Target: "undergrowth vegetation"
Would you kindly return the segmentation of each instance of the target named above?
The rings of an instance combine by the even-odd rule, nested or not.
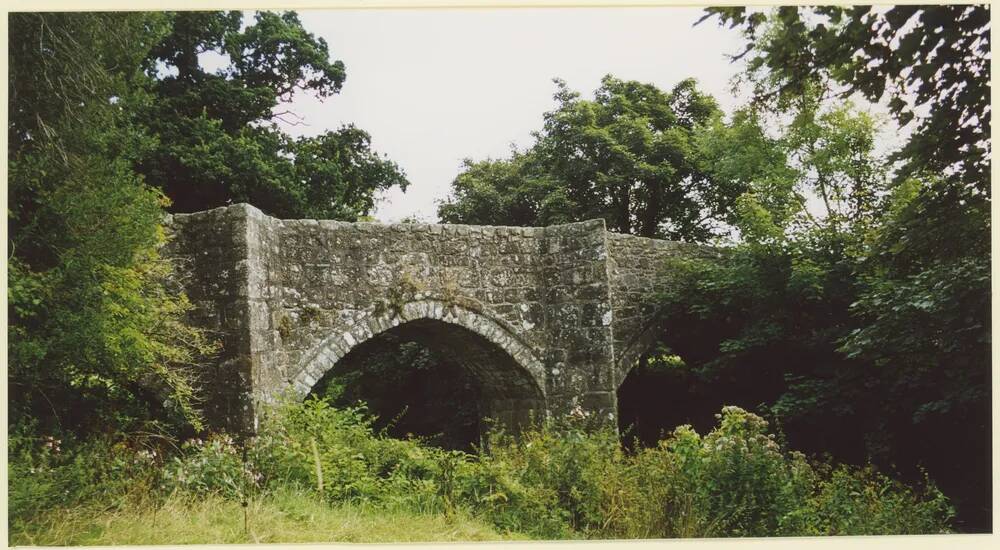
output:
[[[76,444],[11,434],[9,502],[12,544],[146,544],[165,542],[472,540],[527,537],[536,539],[948,533],[953,508],[929,480],[919,488],[906,487],[874,471],[811,461],[799,453],[785,449],[762,418],[734,406],[722,409],[717,427],[704,436],[683,425],[654,447],[626,453],[613,429],[589,430],[584,413],[547,421],[514,437],[496,430],[477,454],[443,450],[415,440],[393,439],[372,430],[373,419],[360,409],[336,409],[319,400],[279,406],[263,418],[258,435],[241,442],[223,433],[177,445],[160,438],[137,434],[121,440]],[[403,534],[401,525],[422,525]]]

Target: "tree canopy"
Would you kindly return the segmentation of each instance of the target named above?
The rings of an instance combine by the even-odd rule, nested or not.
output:
[[[278,121],[298,122],[285,105],[298,93],[308,93],[324,99],[340,92],[347,74],[342,61],[331,61],[326,41],[307,32],[294,12],[259,12],[245,26],[241,12],[182,12],[166,14],[170,30],[151,49],[144,62],[145,73],[152,80],[150,101],[137,110],[136,119],[159,144],[138,159],[137,168],[147,182],[162,189],[171,198],[173,211],[196,211],[237,202],[250,202],[269,214],[286,218],[304,217],[354,220],[373,211],[376,194],[397,185],[404,189],[409,183],[397,165],[370,149],[370,135],[351,125],[310,137],[291,138],[279,128]],[[205,66],[214,62],[222,66],[211,72]]]
[[[200,429],[199,378],[215,346],[207,334],[186,324],[190,305],[171,281],[172,265],[158,254],[166,236],[161,226],[165,208],[188,212],[245,200],[276,216],[355,219],[371,212],[378,191],[408,182],[395,164],[370,150],[370,135],[351,125],[313,137],[291,138],[275,124],[282,104],[301,92],[329,98],[342,88],[346,75],[343,63],[331,59],[326,43],[305,31],[296,14],[261,12],[245,25],[240,12],[188,12],[174,13],[17,13],[10,17],[9,230],[9,312],[11,411],[15,424],[38,422],[50,433],[133,428],[144,421]]]
[[[744,30],[748,45],[735,57],[750,56],[743,83],[750,85],[753,101],[733,119],[739,133],[711,132],[707,140],[719,154],[714,164],[731,177],[746,179],[749,192],[738,199],[739,242],[725,263],[674,266],[678,283],[666,297],[663,343],[686,360],[691,377],[680,384],[705,384],[722,394],[743,395],[747,407],[761,404],[779,418],[796,445],[856,461],[871,460],[919,480],[921,466],[957,501],[961,521],[978,529],[989,523],[989,454],[990,314],[989,123],[989,16],[981,6],[905,6],[889,8],[784,7],[769,11],[711,7],[707,14]],[[872,101],[886,101],[900,126],[913,121],[916,127],[904,145],[885,159],[874,153],[872,120],[853,113],[845,99],[855,91]],[[777,139],[759,138],[751,119],[771,116],[766,127],[779,127]]]
[[[164,237],[160,225],[166,198],[145,184],[132,167],[133,156],[155,145],[127,121],[126,104],[142,100],[143,90],[135,86],[140,62],[164,26],[163,18],[150,14],[17,14],[11,14],[9,161],[9,227],[8,310],[10,409],[13,423],[38,422],[50,433],[81,431],[151,420],[164,420],[199,426],[196,368],[213,347],[207,336],[185,324],[186,300],[169,290],[165,282],[171,270],[156,253]]]
[[[897,177],[904,178],[920,173],[932,173],[957,178],[988,195],[990,172],[990,16],[987,6],[955,4],[935,6],[863,6],[781,7],[770,17],[763,11],[739,7],[707,8],[705,19],[716,15],[721,23],[743,30],[747,48],[735,57],[748,57],[748,71],[755,81],[753,89],[757,101],[787,102],[802,95],[818,81],[831,80],[843,86],[838,95],[846,97],[857,91],[871,102],[886,101],[891,112],[901,126],[916,122],[912,136],[896,157],[904,161]]]
[[[492,219],[520,225],[542,225],[602,217],[612,231],[684,240],[703,241],[724,230],[717,221],[728,221],[735,198],[742,192],[738,182],[715,180],[698,155],[696,138],[699,128],[717,121],[721,115],[714,99],[699,90],[694,80],[683,80],[667,93],[651,85],[606,76],[592,100],[585,100],[557,79],[556,109],[544,115],[543,129],[535,134],[536,143],[525,152],[514,152],[508,160],[467,161],[464,171],[453,181],[453,197],[439,207],[441,220],[453,223],[486,223]]]

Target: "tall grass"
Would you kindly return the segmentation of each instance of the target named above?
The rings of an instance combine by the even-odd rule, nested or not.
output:
[[[279,490],[248,502],[245,512],[241,503],[215,495],[201,496],[174,494],[159,502],[108,510],[94,505],[55,509],[40,516],[12,535],[11,545],[54,545],[93,546],[118,545],[327,542],[422,542],[511,540],[518,536],[500,534],[489,525],[463,514],[421,514],[410,511],[345,504],[331,506],[310,493],[292,490]]]
[[[84,445],[72,456],[55,456],[51,450],[34,451],[22,440],[11,462],[11,540],[20,544],[130,544],[225,542],[480,540],[513,537],[540,539],[947,533],[953,512],[947,500],[929,481],[919,488],[906,487],[869,468],[853,468],[809,461],[801,454],[782,448],[761,418],[736,407],[724,407],[717,427],[704,437],[684,425],[654,447],[627,454],[612,429],[585,429],[586,415],[546,421],[513,437],[498,431],[490,435],[486,449],[477,454],[441,450],[413,440],[392,439],[372,432],[372,420],[358,410],[337,410],[320,401],[280,405],[264,418],[259,434],[242,447],[225,433],[184,443],[177,451],[141,449],[126,443]]]

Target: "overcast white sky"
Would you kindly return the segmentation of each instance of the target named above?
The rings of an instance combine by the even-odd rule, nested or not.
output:
[[[412,184],[404,194],[394,189],[379,204],[374,216],[385,222],[412,215],[435,222],[438,201],[446,197],[464,158],[504,157],[514,142],[521,149],[534,142],[529,133],[541,127],[543,113],[554,107],[552,77],[564,78],[571,88],[590,97],[605,74],[652,83],[666,90],[682,79],[694,76],[728,113],[739,102],[730,95],[728,81],[737,70],[723,55],[737,52],[741,43],[736,32],[720,28],[714,20],[692,27],[702,13],[700,8],[665,7],[661,8],[612,8],[429,10],[299,10],[305,29],[327,40],[333,58],[344,61],[348,75],[342,92],[323,102],[302,94],[291,105],[309,126],[285,126],[292,135],[314,135],[350,122],[371,133],[374,148],[401,165]]]

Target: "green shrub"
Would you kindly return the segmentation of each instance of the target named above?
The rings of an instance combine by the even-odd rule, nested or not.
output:
[[[330,501],[360,501],[406,503],[421,511],[441,511],[443,507],[438,480],[441,476],[441,462],[448,452],[410,440],[397,440],[374,435],[371,427],[373,419],[367,416],[362,409],[334,409],[322,400],[309,400],[301,404],[284,404],[273,410],[265,418],[258,437],[253,440],[252,458],[267,486],[290,484],[314,490]]]
[[[760,417],[736,407],[725,407],[720,415],[720,426],[701,439],[688,425],[677,428],[666,446],[676,455],[679,465],[677,481],[695,498],[695,503],[716,534],[724,536],[762,536],[782,533],[783,518],[795,510],[803,498],[808,495],[813,480],[803,456],[794,453],[783,454],[773,436],[766,433],[767,423]]]
[[[193,439],[184,443],[178,456],[174,456],[164,469],[163,487],[171,492],[178,491],[198,495],[214,494],[236,500],[245,500],[255,494],[262,476],[251,467],[251,462],[244,459],[243,453],[230,436],[223,434],[210,436],[207,440]]]
[[[809,499],[803,510],[808,521],[803,522],[802,534],[860,535],[883,534],[924,534],[949,532],[947,526],[954,514],[954,510],[944,495],[927,481],[921,492],[915,491],[878,473],[872,468],[853,469],[843,466],[834,467],[829,478],[819,481],[817,490]]]
[[[503,533],[550,539],[581,538],[639,538],[859,534],[946,533],[953,512],[946,499],[929,481],[918,491],[899,484],[871,469],[808,462],[802,454],[782,449],[759,416],[735,407],[724,407],[716,428],[703,437],[685,425],[654,447],[626,454],[612,428],[593,429],[582,412],[539,423],[514,436],[498,431],[489,435],[485,449],[475,455],[432,447],[421,441],[392,439],[372,431],[372,419],[361,409],[338,410],[319,400],[279,405],[266,415],[257,436],[240,445],[224,434],[186,442],[163,464],[162,452],[132,440],[94,441],[64,454],[54,441],[15,434],[11,436],[11,518],[14,531],[23,530],[32,519],[52,508],[80,502],[122,503],[137,493],[175,497],[215,498],[252,503],[292,491],[331,505],[449,517],[474,517]]]
[[[495,486],[489,511],[495,513],[498,500],[504,504],[500,511],[506,516],[522,516],[530,522],[518,521],[518,525],[529,533],[559,538],[572,531],[585,533],[600,530],[605,521],[605,503],[606,477],[621,470],[626,461],[616,433],[608,426],[587,430],[588,419],[581,410],[568,416],[551,420],[526,429],[516,437],[501,433],[492,433],[487,448],[479,462],[484,469],[498,472],[497,480],[507,482]]]
[[[570,534],[564,511],[557,504],[558,498],[554,488],[544,485],[534,485],[525,481],[517,463],[494,459],[488,456],[479,456],[474,459],[457,465],[455,489],[455,500],[469,507],[478,515],[491,521],[497,528],[509,532],[520,532],[543,538],[567,538]]]
[[[761,417],[736,407],[725,407],[718,416],[720,425],[704,437],[684,425],[656,447],[627,455],[622,451],[615,433],[609,430],[583,430],[573,418],[552,420],[517,437],[493,437],[488,450],[471,470],[478,494],[463,498],[500,528],[522,531],[537,537],[556,538],[579,535],[591,538],[624,538],[908,533],[945,533],[952,513],[945,497],[931,485],[920,494],[871,470],[810,464],[803,454],[782,449]]]
[[[91,501],[100,501],[110,506],[117,506],[133,497],[148,498],[156,488],[160,463],[163,453],[162,447],[143,437],[121,438],[115,441],[110,438],[102,438],[80,443],[60,440],[62,436],[37,436],[24,429],[14,428],[8,440],[8,516],[12,525],[30,520],[48,509]]]

